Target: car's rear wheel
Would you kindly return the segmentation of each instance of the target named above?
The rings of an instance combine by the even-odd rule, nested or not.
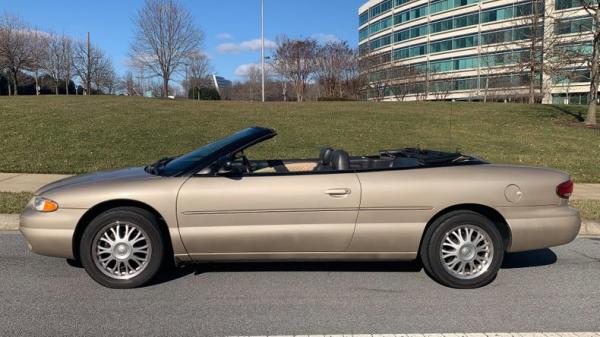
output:
[[[504,252],[504,245],[502,237],[495,224],[483,215],[470,211],[453,211],[438,218],[427,230],[423,238],[420,254],[423,265],[428,274],[441,284],[455,288],[476,288],[484,286],[494,280],[502,263]]]
[[[122,207],[109,210],[99,215],[93,219],[83,232],[80,245],[80,255],[82,264],[89,275],[97,282],[107,287],[114,288],[133,288],[141,286],[149,282],[159,271],[164,259],[164,241],[161,235],[157,220],[151,213],[141,209],[129,207]]]

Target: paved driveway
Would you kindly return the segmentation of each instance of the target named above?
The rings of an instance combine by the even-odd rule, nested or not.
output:
[[[207,265],[184,269],[178,274],[146,288],[131,290],[112,290],[101,287],[88,278],[84,270],[69,266],[65,260],[38,256],[28,252],[23,238],[18,234],[0,234],[0,336],[33,335],[139,336],[150,335],[194,335],[203,336],[226,335],[386,333],[534,331],[600,331],[600,239],[580,238],[570,245],[553,249],[509,256],[496,281],[481,290],[452,290],[436,284],[414,264],[398,263],[339,263],[241,264]]]

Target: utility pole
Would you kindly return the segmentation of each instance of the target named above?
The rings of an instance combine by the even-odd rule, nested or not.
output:
[[[91,87],[90,89],[91,83],[91,49],[90,36],[90,32],[87,32],[87,66],[86,85],[86,89],[87,95],[91,95]]]
[[[262,91],[262,102],[265,102],[265,49],[264,45],[265,41],[264,36],[264,0],[261,0],[261,59]]]

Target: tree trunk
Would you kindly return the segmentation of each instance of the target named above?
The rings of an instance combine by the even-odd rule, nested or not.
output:
[[[588,106],[587,116],[585,125],[591,126],[596,125],[596,100],[593,100]]]
[[[34,73],[35,81],[35,87],[36,95],[40,95],[39,89],[38,76],[38,70],[36,69]]]
[[[600,79],[599,76],[600,67],[598,63],[600,60],[600,36],[598,32],[594,32],[593,49],[593,53],[591,62],[591,66],[590,73],[591,71],[590,91],[588,95],[588,109],[586,118],[585,125],[591,126],[597,124],[596,119],[596,107],[598,96],[598,88]],[[600,9],[598,9],[595,14],[596,14],[595,20],[596,22],[596,26],[600,25]]]
[[[168,98],[168,93],[169,95],[168,88],[169,78],[165,76],[164,78],[163,76],[163,92],[162,97],[164,98]]]
[[[530,76],[529,95],[529,104],[534,104],[535,102],[535,67],[532,65],[530,69]]]
[[[58,97],[59,93],[59,88],[58,81],[55,81],[55,95],[57,95]]]
[[[12,73],[13,79],[13,94],[14,96],[18,96],[18,83],[17,76],[18,76],[17,72],[13,72],[15,73]]]
[[[69,82],[71,82],[67,79],[65,79],[65,94],[68,95],[69,95]]]

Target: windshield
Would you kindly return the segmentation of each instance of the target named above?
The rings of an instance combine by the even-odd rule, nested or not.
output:
[[[274,133],[272,130],[258,127],[251,127],[243,130],[212,143],[204,146],[196,150],[179,157],[169,160],[160,167],[157,173],[164,176],[175,176],[195,169],[203,165],[205,166],[215,161],[218,157],[226,154],[230,151],[236,150],[237,148],[242,147],[249,143],[267,136]]]

